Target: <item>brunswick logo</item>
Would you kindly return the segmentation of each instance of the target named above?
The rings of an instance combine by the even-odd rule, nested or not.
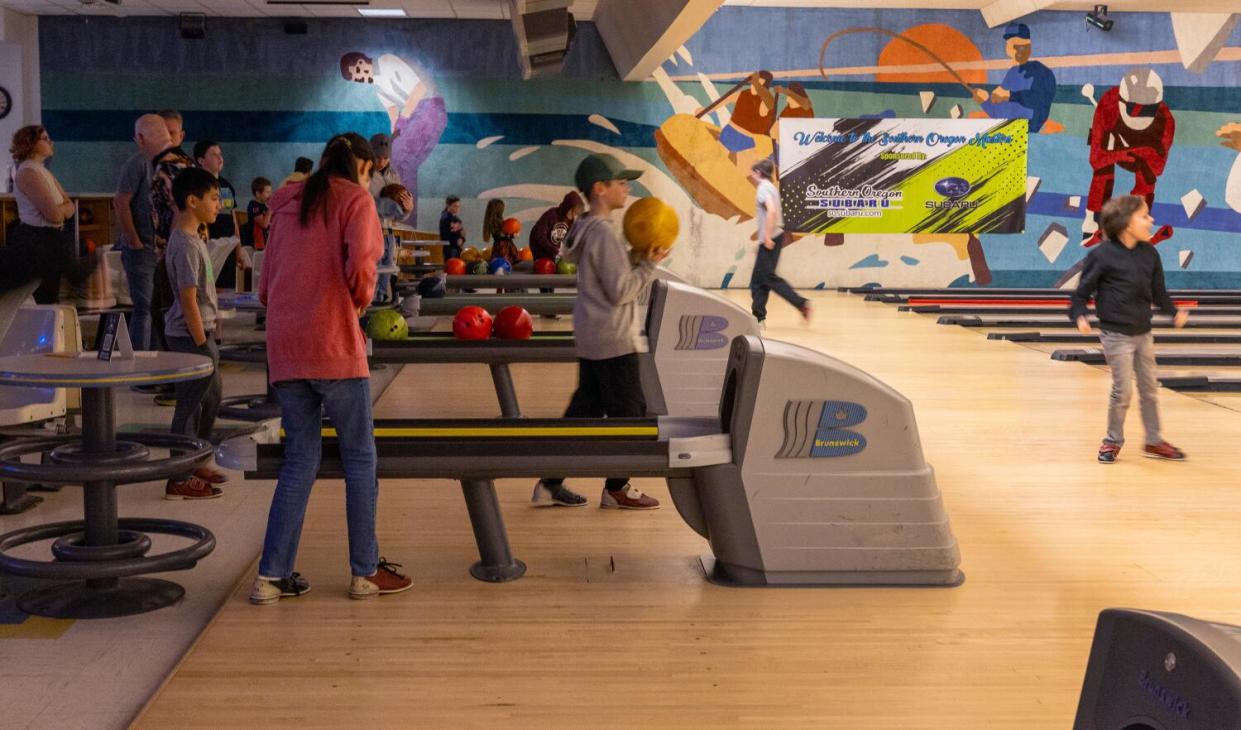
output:
[[[680,318],[679,325],[679,335],[675,350],[710,350],[723,348],[729,345],[729,339],[723,334],[729,326],[729,321],[724,317],[709,315],[685,315]]]
[[[868,413],[862,405],[844,401],[808,401],[790,401],[786,404],[783,421],[785,439],[775,458],[826,458],[847,456],[859,453],[865,449],[867,444],[866,437],[848,428],[865,422]]]

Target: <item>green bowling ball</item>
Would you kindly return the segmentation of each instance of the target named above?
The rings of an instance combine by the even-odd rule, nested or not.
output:
[[[469,273],[473,275],[487,275],[489,272],[489,265],[487,261],[480,260],[469,265]]]
[[[369,316],[366,327],[367,334],[371,339],[379,341],[397,341],[406,339],[408,335],[408,325],[399,311],[389,309],[376,311]]]
[[[572,275],[577,273],[577,264],[564,260],[559,260],[556,267],[558,274],[565,275]]]

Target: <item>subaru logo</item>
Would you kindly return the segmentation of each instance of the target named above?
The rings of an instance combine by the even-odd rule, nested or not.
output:
[[[941,195],[946,198],[955,200],[966,196],[972,189],[970,182],[963,178],[957,177],[948,177],[941,179],[935,183],[935,190]]]

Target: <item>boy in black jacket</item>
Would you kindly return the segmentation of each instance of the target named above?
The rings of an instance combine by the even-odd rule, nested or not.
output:
[[[1152,305],[1162,313],[1174,316],[1174,325],[1180,329],[1188,319],[1188,311],[1176,307],[1166,291],[1161,257],[1149,243],[1153,221],[1144,199],[1136,196],[1124,196],[1106,201],[1100,215],[1100,223],[1107,240],[1090,253],[1086,261],[1078,288],[1072,296],[1070,314],[1083,334],[1092,332],[1086,315],[1089,299],[1095,298],[1102,346],[1113,377],[1109,408],[1107,434],[1098,452],[1099,463],[1114,463],[1124,443],[1123,426],[1131,398],[1131,381],[1136,373],[1142,415],[1146,438],[1143,456],[1184,461],[1186,454],[1161,438],[1157,398],[1158,388],[1154,339],[1151,329]]]

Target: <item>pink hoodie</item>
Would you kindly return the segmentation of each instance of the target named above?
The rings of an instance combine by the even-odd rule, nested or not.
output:
[[[272,220],[263,262],[259,293],[260,301],[266,306],[268,367],[271,382],[304,379],[340,379],[369,377],[364,335],[359,327],[357,309],[369,305],[375,292],[377,263],[383,252],[382,232],[373,199],[366,188],[340,178],[332,178],[327,203],[329,214],[326,226],[321,212],[314,214],[307,227],[302,227],[298,218],[304,183],[294,183],[279,189],[270,202]]]

